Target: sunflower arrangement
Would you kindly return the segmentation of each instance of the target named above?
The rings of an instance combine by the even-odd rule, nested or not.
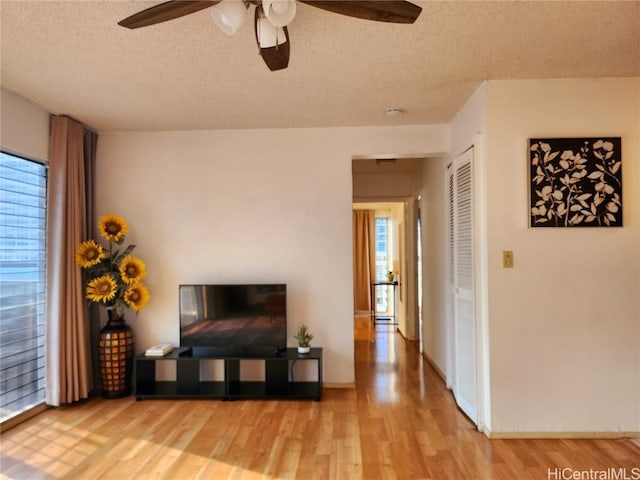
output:
[[[128,228],[126,221],[122,216],[108,214],[99,218],[98,229],[101,237],[109,242],[107,251],[101,244],[94,240],[90,240],[80,243],[76,252],[75,261],[84,270],[85,295],[88,300],[121,311],[126,308],[130,308],[137,312],[146,305],[150,297],[149,291],[142,281],[147,275],[146,266],[144,262],[131,254],[136,245],[129,245],[122,252],[116,247],[123,244]]]

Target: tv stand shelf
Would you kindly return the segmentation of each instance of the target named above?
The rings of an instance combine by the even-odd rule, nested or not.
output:
[[[159,357],[140,355],[135,358],[135,392],[136,400],[147,398],[216,398],[227,400],[250,398],[313,399],[320,401],[322,392],[322,348],[312,348],[309,354],[299,354],[296,348],[288,348],[279,355],[220,355],[184,356],[184,349],[178,349],[165,356]],[[264,360],[265,368],[265,381],[245,381],[240,378],[240,363],[244,360]],[[200,381],[200,362],[206,360],[224,360],[224,380],[216,381]],[[288,376],[296,361],[316,361],[317,381],[296,381]],[[156,362],[171,361],[176,362],[176,381],[156,381]]]

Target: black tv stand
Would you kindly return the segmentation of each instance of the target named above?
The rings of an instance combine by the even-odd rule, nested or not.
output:
[[[162,357],[140,355],[135,358],[135,391],[136,401],[148,398],[214,398],[229,400],[247,398],[314,399],[320,401],[322,392],[322,348],[312,348],[310,353],[300,355],[295,348],[288,348],[282,351],[278,350],[266,355],[244,354],[201,354],[197,352],[185,355],[186,349],[180,348]],[[240,363],[245,360],[264,360],[265,381],[247,381],[242,379],[240,373]],[[224,364],[224,379],[213,381],[200,380],[200,363],[209,360],[222,360]],[[299,361],[315,361],[317,365],[317,379],[310,381],[296,381],[291,375],[293,364]],[[176,363],[176,379],[168,381],[156,380],[156,362],[171,361]]]

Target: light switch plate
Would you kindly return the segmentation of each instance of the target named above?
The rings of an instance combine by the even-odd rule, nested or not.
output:
[[[502,267],[505,268],[513,268],[514,264],[514,262],[513,251],[503,251],[502,254]]]

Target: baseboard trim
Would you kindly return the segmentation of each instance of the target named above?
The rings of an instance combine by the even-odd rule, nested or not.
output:
[[[328,383],[324,382],[323,384],[323,388],[347,389],[355,389],[356,386],[355,383]]]
[[[494,432],[484,429],[483,432],[489,439],[640,439],[640,432],[626,431],[625,432],[613,431],[594,432],[590,431],[566,432]]]
[[[424,353],[422,354],[425,359],[441,378],[445,384],[446,386],[446,376],[436,364],[429,356],[426,352],[422,352]]]

